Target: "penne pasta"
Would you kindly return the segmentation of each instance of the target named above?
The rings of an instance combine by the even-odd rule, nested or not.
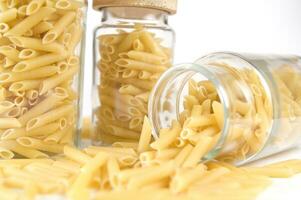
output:
[[[143,44],[149,48],[152,53],[156,55],[166,57],[166,55],[163,50],[154,40],[154,39],[149,32],[143,31],[141,34],[141,40]]]
[[[21,127],[21,124],[18,119],[14,118],[0,118],[0,129],[14,128],[18,128]]]
[[[138,152],[140,153],[146,151],[151,147],[149,146],[151,141],[152,132],[150,123],[147,117],[144,117],[143,127],[142,128],[140,137],[138,145]]]
[[[155,41],[153,33],[146,36],[144,41],[142,39],[144,32],[148,32],[143,27],[138,25],[133,31],[129,32],[121,30],[114,34],[107,34],[101,35],[98,39],[99,43],[98,44],[100,59],[98,62],[98,68],[101,72],[101,81],[98,88],[100,106],[110,107],[114,113],[114,117],[110,114],[110,118],[114,118],[118,121],[122,124],[121,128],[126,128],[127,130],[122,129],[123,133],[127,133],[129,131],[140,132],[143,127],[142,124],[142,118],[147,112],[148,97],[151,90],[154,86],[156,79],[150,79],[155,73],[157,77],[171,65],[167,63],[170,57],[157,55],[150,51],[148,44],[145,41]],[[101,129],[110,135],[116,135],[114,129],[110,125]],[[97,126],[101,126],[106,123],[102,118],[107,118],[102,114],[95,113],[97,117],[97,121],[102,122]],[[126,134],[117,134],[124,138],[130,136]],[[109,122],[114,126],[118,123],[116,122]],[[157,44],[158,49],[164,48]],[[110,86],[105,85],[110,82]],[[137,140],[139,138],[135,136]],[[125,124],[126,121],[128,125]]]
[[[74,134],[76,130],[78,112],[77,107],[79,95],[75,89],[80,89],[77,75],[81,64],[80,53],[77,49],[81,42],[83,35],[83,14],[81,9],[86,3],[77,1],[29,0],[0,0],[0,119],[0,127],[1,131],[0,138],[1,148],[6,145],[8,151],[2,150],[3,154],[9,158],[9,151],[13,152],[11,156],[23,158],[43,158],[53,155],[62,153],[62,149],[65,144],[73,145],[75,140]],[[49,185],[43,184],[39,188],[23,182],[18,185],[22,188],[26,185],[24,198],[33,199],[34,187],[40,192],[61,191],[68,184],[70,180],[57,181],[53,178],[47,178],[40,167],[38,171],[31,171],[30,174],[41,176],[47,180],[52,181]],[[18,184],[16,180],[12,179],[11,184]],[[62,37],[69,34],[70,38]]]
[[[66,71],[65,72],[58,75],[56,75],[44,80],[41,85],[39,90],[40,95],[44,94],[49,90],[59,85],[66,80],[68,80],[74,76],[78,71],[78,67],[77,66],[73,66],[75,67],[70,68]]]
[[[20,51],[19,56],[19,58],[24,60],[25,59],[30,59],[38,56],[39,54],[38,52],[32,49],[22,49],[24,50]]]
[[[153,64],[160,65],[164,65],[168,62],[167,61],[166,57],[164,57],[158,56],[153,54],[140,51],[129,51],[127,54],[127,56],[131,59],[132,59],[143,62]]]
[[[100,152],[96,155],[96,156],[84,165],[79,176],[77,178],[71,188],[68,194],[68,197],[71,198],[82,198],[86,199],[89,195],[88,194],[87,187],[91,180],[93,175],[97,170],[98,169],[107,162],[108,156],[106,153]]]
[[[17,15],[17,9],[15,8],[10,8],[12,9],[5,10],[5,11],[0,13],[0,21],[3,23],[9,22],[15,19],[16,19]]]
[[[35,26],[32,30],[34,35],[38,35],[46,32],[53,28],[53,24],[47,21],[43,21],[41,22]]]
[[[63,31],[64,29],[64,27],[68,26],[73,21],[75,17],[75,13],[73,12],[67,12],[63,17],[59,19],[52,29],[47,32],[44,36],[42,41],[43,41],[44,44],[48,44],[56,40]]]
[[[143,70],[156,73],[158,72],[162,72],[166,70],[166,67],[162,66],[154,65],[138,61],[127,59],[120,59],[116,61],[116,65],[130,69],[135,70]]]
[[[181,127],[179,123],[175,121],[173,121],[172,127],[169,131],[168,129],[168,134],[163,134],[165,135],[161,137],[150,145],[153,149],[160,150],[164,149],[170,146],[176,139],[179,135],[181,130],[180,126]]]
[[[48,123],[55,121],[61,117],[65,116],[66,115],[74,109],[74,106],[72,105],[64,105],[57,108],[47,112],[35,118],[33,118],[26,123],[26,130],[28,131],[42,126],[47,124]]]
[[[62,153],[63,151],[64,146],[59,144],[48,144],[40,140],[29,137],[19,137],[16,141],[21,145],[25,147],[28,147],[36,149],[43,151],[54,153]]]
[[[59,9],[68,10],[76,10],[81,7],[83,7],[83,3],[79,1],[69,0],[59,0],[55,3],[55,7]]]
[[[43,18],[55,12],[55,9],[48,7],[44,7],[40,9],[40,10],[28,17],[23,20],[15,26],[12,29],[5,33],[5,36],[20,36],[29,30],[40,22],[41,22]]]
[[[40,67],[49,65],[65,59],[67,56],[63,54],[63,55],[58,54],[54,53],[49,53],[51,54],[46,54],[35,58],[29,59],[25,61],[22,61],[16,64],[13,69],[13,72],[22,72],[32,70],[37,68]]]
[[[31,119],[46,112],[51,109],[55,107],[59,101],[61,101],[68,97],[66,93],[57,91],[52,95],[40,102],[38,105],[31,109],[26,113],[18,119],[22,124],[24,124],[28,122]]]
[[[26,37],[16,36],[13,36],[9,37],[9,39],[12,43],[19,47],[26,48],[31,48],[37,50],[51,52],[61,54],[61,53],[65,53],[65,49],[64,46],[56,42],[53,42],[49,44],[43,44],[42,40],[41,39]]]
[[[18,56],[19,55],[19,51],[16,49],[8,45],[6,46],[1,46],[0,49],[0,53],[4,55],[9,59],[15,62],[18,62],[20,60]]]
[[[195,147],[194,147],[189,155],[186,159],[184,163],[183,164],[184,167],[191,167],[196,166],[196,165],[205,154],[209,152],[210,146],[212,142],[212,138],[210,137],[203,136],[198,142]]]
[[[5,72],[0,74],[0,83],[8,83],[25,80],[32,79],[38,79],[48,77],[53,75],[58,72],[58,67],[56,66],[45,66],[47,67],[42,67],[35,70],[19,73],[15,72]]]
[[[37,12],[38,12],[38,11],[42,6],[45,2],[47,0],[34,0],[32,1],[27,5],[26,10],[26,15],[31,15]]]

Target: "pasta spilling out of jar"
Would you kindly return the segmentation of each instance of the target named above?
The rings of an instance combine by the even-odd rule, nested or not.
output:
[[[210,80],[200,80],[194,76],[188,81],[187,92],[184,96],[182,111],[178,117],[179,122],[174,122],[170,125],[171,129],[162,128],[158,134],[163,135],[152,146],[159,150],[171,145],[178,147],[185,147],[192,144],[197,153],[192,160],[187,160],[184,165],[189,166],[200,161],[200,159],[206,160],[214,158],[221,161],[238,163],[247,161],[258,155],[256,159],[279,152],[297,145],[301,137],[300,131],[301,125],[301,110],[300,91],[301,71],[295,67],[293,63],[290,65],[284,64],[274,65],[271,71],[271,76],[274,81],[273,85],[276,90],[271,92],[276,95],[272,98],[262,80],[255,70],[247,69],[239,69],[224,63],[214,63],[213,65],[218,69],[225,72],[220,74],[220,81],[223,82],[224,90],[228,93],[227,102],[222,101],[215,85]],[[166,141],[165,137],[169,139],[167,144]],[[171,108],[166,108],[167,111]]]
[[[100,106],[94,110],[97,120],[96,136],[101,141],[105,143],[110,143],[121,140],[134,141],[139,139],[141,129],[144,115],[147,115],[148,97],[156,81],[159,77],[171,64],[171,50],[161,45],[161,39],[156,37],[156,35],[150,32],[141,25],[137,25],[133,31],[129,32],[121,31],[115,34],[106,34],[102,35],[98,38],[99,42],[99,47],[100,59],[97,65],[100,72],[100,82],[98,88]]]
[[[82,150],[65,145],[63,155],[47,159],[22,159],[0,160],[0,166],[1,172],[0,177],[2,181],[0,189],[1,198],[10,200],[25,199],[34,199],[37,195],[60,194],[71,200],[108,199],[123,199],[127,200],[138,199],[147,199],[151,200],[162,199],[208,200],[217,199],[236,199],[254,199],[272,183],[272,178],[287,178],[301,172],[301,160],[287,160],[277,163],[269,164],[262,167],[237,167],[228,163],[219,161],[211,161],[204,163],[198,163],[200,152],[205,149],[200,146],[194,146],[190,144],[180,147],[174,146],[172,138],[181,133],[180,124],[175,122],[173,128],[165,131],[159,138],[159,142],[151,140],[151,126],[149,120],[145,116],[142,132],[138,142],[116,142],[109,146],[90,146]],[[90,135],[91,125],[88,120],[84,120],[86,135]]]
[[[80,67],[80,44],[83,32],[83,2],[71,0],[65,0],[47,1],[43,0],[11,1],[0,1],[0,57],[1,61],[0,66],[0,157],[6,159],[15,157],[44,158],[52,154],[62,153],[64,144],[72,144],[76,127],[79,80],[78,75]]]

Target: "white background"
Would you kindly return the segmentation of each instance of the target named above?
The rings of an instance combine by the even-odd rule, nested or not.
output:
[[[178,7],[178,12],[175,16],[171,16],[169,22],[176,32],[176,36],[175,63],[192,62],[202,55],[215,51],[230,51],[241,52],[264,53],[291,54],[297,54],[301,55],[301,0],[179,0]],[[86,59],[85,71],[84,100],[84,114],[88,116],[91,112],[91,100],[92,64],[92,51],[93,29],[100,24],[101,17],[101,13],[91,10],[92,1],[90,1],[88,16]],[[301,195],[301,174],[290,179],[275,181],[274,185],[259,197],[260,200],[281,200],[285,199],[289,200],[300,199]],[[260,161],[259,164],[265,163],[271,161],[293,158],[297,158],[301,159],[301,149],[279,155],[264,161]]]
[[[241,52],[264,53],[297,54],[301,55],[301,0],[178,0],[178,12],[176,15],[169,17],[169,23],[176,33],[175,63],[192,62],[203,55],[215,51],[230,51]],[[84,112],[86,115],[90,113],[91,104],[90,91],[92,79],[92,51],[93,29],[99,25],[101,20],[101,13],[92,9],[92,0],[90,0],[89,4],[87,28],[87,40],[85,74],[84,105]]]

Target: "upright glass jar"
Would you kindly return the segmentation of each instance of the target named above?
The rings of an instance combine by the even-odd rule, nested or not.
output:
[[[44,158],[63,152],[63,146],[67,144],[72,145],[78,142],[79,123],[81,114],[82,66],[84,62],[84,45],[86,5],[86,0],[67,0],[45,1],[34,0],[32,1],[2,1],[0,8],[0,57],[1,61],[0,68],[0,157],[6,159],[18,157],[37,158]]]
[[[161,74],[171,66],[172,60],[174,40],[174,31],[169,27],[167,18],[168,14],[173,14],[176,10],[176,0],[170,0],[160,1],[150,0],[146,1],[138,0],[100,1],[94,0],[94,8],[101,10],[103,14],[100,26],[96,28],[94,38],[94,62],[93,107],[94,138],[95,144],[110,144],[116,141],[137,141],[139,138],[144,118],[147,112],[148,97],[154,85]]]
[[[162,75],[156,85],[150,97],[149,110],[149,115],[153,130],[154,136],[158,137],[162,129],[171,127],[172,119],[180,122],[182,129],[178,136],[176,145],[181,146],[189,145],[201,147],[198,156],[204,161],[214,159],[241,164],[248,162],[300,145],[301,137],[301,61],[299,56],[273,56],[269,55],[263,56],[246,54],[246,55],[230,53],[213,53],[201,58],[194,63],[180,65],[172,68]]]

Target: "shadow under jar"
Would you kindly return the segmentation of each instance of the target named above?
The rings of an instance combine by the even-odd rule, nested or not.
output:
[[[281,56],[226,53],[213,53],[201,58],[194,63],[178,65],[165,72],[158,81],[150,97],[149,110],[149,116],[153,129],[154,136],[158,137],[161,131],[167,128],[171,128],[174,120],[180,122],[181,130],[178,134],[177,138],[182,146],[191,145],[198,150],[198,156],[201,162],[213,159],[234,163],[239,165],[289,149],[300,144],[301,134],[301,65],[300,58],[296,56]]]
[[[114,1],[106,4],[105,1],[94,1],[94,8],[103,11],[102,24],[96,28],[94,35],[94,70],[93,93],[93,113],[94,135],[94,144],[111,144],[115,142],[124,141],[130,142],[138,140],[140,135],[144,118],[147,114],[147,108],[149,95],[160,75],[172,65],[174,38],[174,33],[168,24],[167,15],[175,13],[176,1],[166,1],[168,4],[158,4],[158,1],[145,1],[137,0],[133,1]]]
[[[80,127],[80,119],[82,71],[85,28],[86,2],[82,0],[58,0],[56,1],[17,1],[12,5],[2,6],[6,3],[8,4],[13,1],[6,1],[1,4],[0,23],[2,28],[7,25],[7,29],[1,29],[0,46],[0,131],[0,157],[5,159],[18,158],[44,158],[62,153],[64,145],[73,145],[78,143],[78,134]]]

